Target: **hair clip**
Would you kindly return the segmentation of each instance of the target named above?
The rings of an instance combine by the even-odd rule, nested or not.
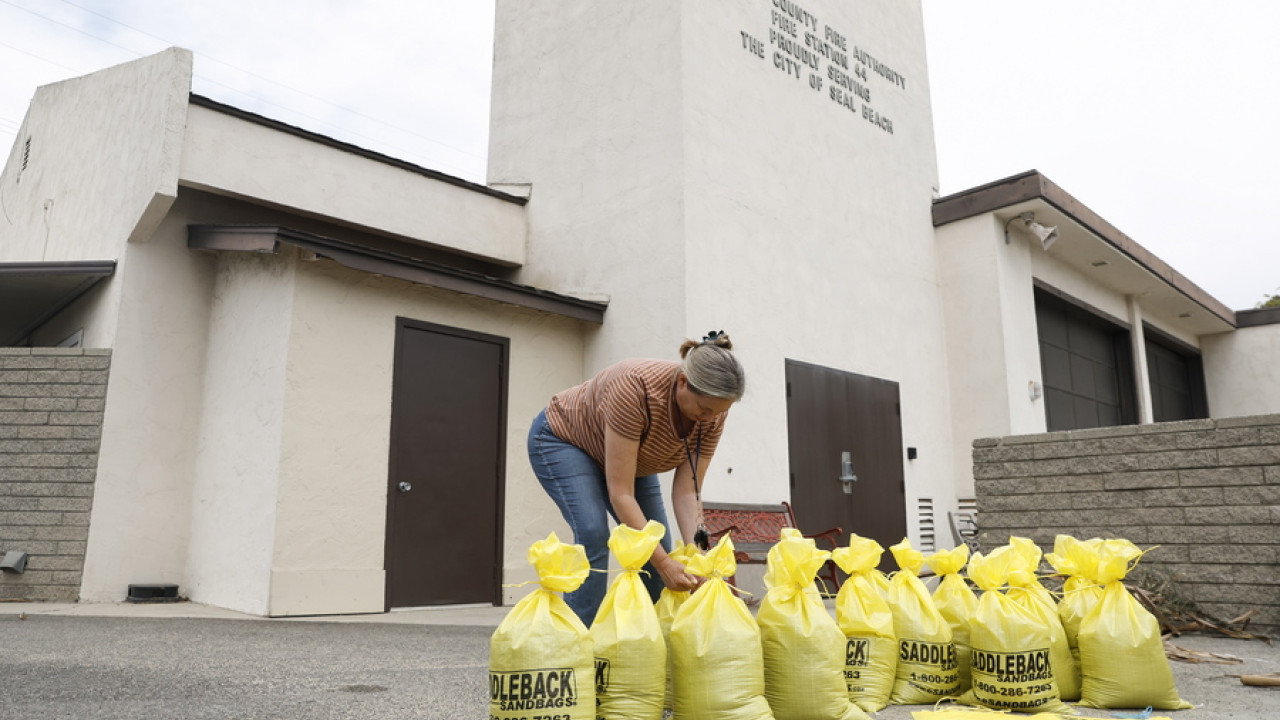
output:
[[[724,330],[712,330],[702,340],[702,344],[710,344],[715,342],[720,337],[724,335]]]

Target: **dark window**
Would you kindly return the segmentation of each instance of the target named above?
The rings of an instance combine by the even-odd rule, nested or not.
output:
[[[1168,422],[1208,417],[1207,405],[1202,362],[1198,354],[1193,351],[1180,348],[1176,343],[1164,340],[1147,327],[1145,344],[1149,381],[1152,399],[1152,413],[1154,422]]]
[[[1053,431],[1112,426],[1136,423],[1132,367],[1129,351],[1129,331],[1038,288],[1035,295],[1047,428]]]

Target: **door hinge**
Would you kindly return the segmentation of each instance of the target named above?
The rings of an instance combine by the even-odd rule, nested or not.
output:
[[[790,381],[786,381],[786,397],[789,399],[792,395],[792,385]]]
[[[790,473],[790,488],[793,489],[796,487],[796,481],[795,472]]]

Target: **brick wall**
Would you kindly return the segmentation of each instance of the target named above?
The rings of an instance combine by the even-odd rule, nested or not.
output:
[[[1255,609],[1249,630],[1280,636],[1280,414],[1074,431],[979,440],[974,443],[973,458],[982,547],[997,547],[1013,535],[1031,538],[1049,552],[1057,533],[1067,533],[1080,539],[1117,537],[1129,539],[1143,549],[1158,545],[1138,566],[1167,583],[1167,592],[1195,603],[1205,614],[1227,621]]]
[[[0,348],[0,553],[17,549],[29,553],[25,574],[0,573],[0,600],[77,601],[89,528],[111,350],[68,348]]]

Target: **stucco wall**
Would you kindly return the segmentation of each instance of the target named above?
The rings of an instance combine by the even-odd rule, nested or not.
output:
[[[1280,323],[1238,328],[1233,332],[1205,337],[1202,346],[1210,414],[1216,417],[1280,412]]]
[[[295,272],[291,253],[281,256],[246,253],[217,254],[208,330],[206,373],[198,409],[199,425],[195,450],[190,517],[191,539],[186,571],[188,593],[196,601],[258,615],[267,614],[277,510],[284,401]]]
[[[73,602],[78,599],[88,533],[111,354],[109,350],[70,348],[0,348],[0,556],[11,550],[29,554],[24,574],[0,573],[0,599]]]
[[[278,587],[282,613],[316,608],[313,579],[300,605],[290,549],[281,551],[286,570],[273,579],[278,541],[332,544],[276,516],[282,466],[292,308],[294,257],[219,257],[186,248],[186,225],[191,222],[238,222],[282,212],[259,208],[253,213],[208,202],[174,208],[179,184],[190,199],[191,186],[296,209],[296,225],[324,227],[323,217],[506,264],[524,259],[524,217],[520,203],[309,141],[201,107],[188,109],[191,53],[176,50],[39,90],[21,134],[33,141],[25,169],[17,146],[4,175],[20,208],[3,227],[3,261],[115,259],[116,274],[38,331],[37,337],[48,343],[82,327],[86,342],[115,349],[80,596],[85,601],[119,601],[130,582],[174,582],[194,599],[259,614],[272,609],[271,587]],[[335,571],[329,557],[301,564],[304,573],[362,580],[319,611],[382,610],[381,555],[385,502],[377,499],[377,522],[347,532],[360,559]],[[537,337],[553,337],[561,351],[550,384],[526,383],[542,404],[553,391],[582,379],[579,324],[530,312]],[[461,319],[409,302],[402,312],[444,323]],[[288,449],[303,455],[316,455],[306,421]],[[345,318],[358,325],[370,320],[349,296],[332,302],[353,302]],[[388,411],[389,385],[370,396]],[[333,346],[307,347],[321,365]],[[375,455],[385,474],[384,448],[355,455],[362,460]],[[442,291],[435,298],[447,307],[458,298]],[[391,294],[406,295],[409,283],[399,283]],[[353,288],[370,278],[354,273]],[[472,313],[489,315],[493,302]]]
[[[7,223],[0,223],[0,261],[118,259],[126,239],[148,236],[177,192],[177,168],[191,76],[191,52],[173,48],[153,56],[39,88],[34,96],[4,173]],[[23,163],[24,145],[30,140],[27,162]]]
[[[6,222],[0,223],[0,262],[117,260],[116,278],[127,273],[126,241],[149,238],[177,193],[181,133],[185,123],[192,59],[190,51],[173,49],[143,59],[37,89],[0,180],[5,186]],[[77,324],[84,327],[83,345],[90,347],[115,347],[116,320],[124,284],[106,281],[76,305]],[[42,338],[41,342],[58,342],[66,335]]]
[[[921,10],[918,2],[807,2],[795,4],[814,18],[787,16],[785,6],[761,0],[730,4],[682,3],[682,130],[685,153],[686,320],[701,334],[700,322],[732,331],[754,385],[721,443],[706,492],[711,499],[772,503],[790,496],[784,360],[793,359],[899,383],[903,445],[918,447],[919,459],[903,462],[908,508],[915,508],[917,496],[944,498],[953,494],[946,360],[934,235],[928,204],[937,180]],[[787,49],[819,43],[833,54],[810,65]],[[866,90],[867,100],[837,82],[837,71]],[[868,121],[870,111],[885,119],[883,127]],[[833,98],[848,98],[851,108]]]
[[[128,582],[172,582],[195,601],[255,614],[382,612],[387,459],[395,317],[402,316],[511,338],[505,582],[519,582],[534,577],[524,558],[529,545],[553,529],[568,537],[562,519],[531,473],[523,448],[528,424],[553,393],[582,380],[582,323],[567,319],[349,270],[286,248],[278,255],[194,252],[186,247],[187,224],[240,221],[292,224],[323,233],[323,223],[186,192],[153,238],[129,245],[130,265],[147,271],[111,281],[125,283],[117,358],[83,599],[117,602]]]
[[[192,509],[191,498],[205,377],[209,316],[213,293],[213,258],[187,249],[183,219],[171,214],[145,242],[128,242],[117,273],[110,281],[121,297],[116,312],[112,364],[93,515],[81,599],[96,602],[119,601],[125,596],[128,583],[174,583],[185,589]],[[86,336],[104,319],[86,318]]]
[[[525,227],[522,206],[516,202],[498,201],[473,189],[428,178],[407,168],[371,159],[201,106],[191,106],[184,141],[181,172],[182,184],[220,194],[293,208],[302,213],[395,234],[437,247],[507,265],[518,265],[525,261]]]
[[[683,54],[681,39],[685,4],[664,1],[613,6],[584,2],[501,0],[496,13],[488,175],[489,183],[531,183],[531,196],[525,211],[529,234],[526,263],[518,275],[522,283],[573,295],[608,296],[608,320],[588,338],[586,363],[589,373],[626,356],[673,357],[691,322],[701,326],[716,321],[710,313],[689,313],[686,304],[685,181],[687,140],[682,136]]]
[[[1038,348],[1034,340],[1036,330],[1030,250],[1025,243],[1005,245],[999,220],[989,213],[936,228],[944,320],[946,329],[953,450],[957,463],[955,490],[958,497],[973,497],[973,482],[969,460],[973,439],[1011,433],[1043,432],[1046,426],[1043,399],[1031,397],[1030,382],[1042,382]],[[943,513],[955,507],[939,507]]]
[[[921,448],[920,459],[906,464],[907,497],[950,495],[956,467],[948,422],[948,386],[929,202],[937,183],[920,3],[879,0],[854,5],[827,0],[797,4],[815,16],[815,26],[789,22],[781,6],[762,0],[740,3],[655,2],[629,5],[625,11],[593,3],[499,2],[488,173],[491,182],[531,182],[529,260],[520,281],[564,291],[610,295],[609,319],[588,341],[586,372],[627,356],[672,357],[680,340],[720,328],[730,333],[749,376],[749,391],[735,410],[707,477],[706,498],[772,503],[789,496],[784,361],[792,358],[900,383],[904,444]],[[853,110],[832,99],[827,60],[800,69],[771,30],[804,47],[806,30],[825,38],[827,28],[838,34],[853,77],[862,66],[871,102],[854,99]],[[861,105],[892,119],[892,132],[867,120]],[[874,72],[877,66],[895,74],[895,81]],[[548,36],[557,38],[555,51],[547,52]]]
[[[981,544],[989,550],[1014,536],[1029,537],[1049,552],[1059,532],[1083,539],[1094,537],[1122,537],[1149,551],[1140,564],[1172,579],[1172,589],[1218,619],[1230,620],[1254,609],[1250,629],[1280,635],[1280,414],[981,439],[974,444],[973,457]]]
[[[32,336],[37,342],[56,342],[81,327],[85,346],[113,349],[92,516],[82,578],[82,600],[121,600],[130,582],[175,582],[185,562],[188,508],[183,489],[189,487],[192,408],[202,359],[202,284],[191,266],[200,264],[184,247],[176,258],[172,246],[146,247],[177,193],[179,160],[191,77],[191,52],[176,49],[37,90],[4,174],[9,222],[0,224],[0,261],[116,260],[115,274]],[[151,448],[153,456],[141,463],[137,448]],[[19,159],[28,138],[31,148],[26,166]]]
[[[126,269],[108,281],[121,286],[118,333],[81,597],[84,601],[121,601],[130,582],[174,583],[193,600],[249,613],[281,615],[382,611],[388,437],[395,317],[403,316],[511,338],[505,582],[534,578],[524,556],[529,545],[553,529],[568,537],[560,516],[531,473],[523,450],[528,423],[554,393],[581,380],[584,325],[576,321],[349,270],[325,260],[309,260],[288,247],[279,255],[195,252],[186,247],[186,228],[191,222],[291,222],[287,213],[245,206],[200,193],[184,193],[153,237],[127,246]],[[93,318],[73,307],[54,322],[93,329]],[[325,226],[313,219],[293,218],[301,228],[322,232]]]
[[[532,420],[554,393],[582,380],[582,324],[576,321],[349,270],[326,260],[298,262],[296,292],[292,302],[279,471],[279,485],[269,613],[274,616],[328,612],[381,612],[384,605],[384,568],[391,401],[396,321],[397,316],[510,338],[503,583],[516,583],[536,578],[527,561],[527,548],[552,530],[571,538],[558,512],[533,475],[525,451],[525,438]],[[521,589],[507,589],[508,603],[525,594]]]

